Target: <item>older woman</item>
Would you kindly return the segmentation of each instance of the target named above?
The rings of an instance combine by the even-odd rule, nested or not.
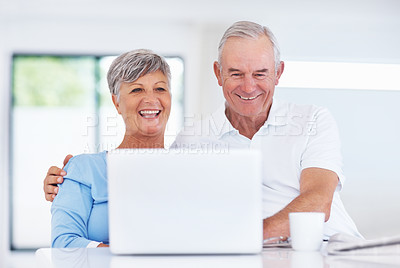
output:
[[[123,54],[116,58],[111,65],[107,77],[112,99],[118,113],[122,115],[126,128],[124,139],[118,148],[164,148],[164,132],[170,112],[171,101],[170,86],[170,68],[163,58],[148,50],[135,50]],[[106,151],[95,154],[84,154],[73,157],[64,168],[68,174],[64,178],[64,183],[60,185],[58,194],[54,201],[51,209],[52,217],[52,247],[98,247],[107,246],[109,240],[108,229],[108,207]]]

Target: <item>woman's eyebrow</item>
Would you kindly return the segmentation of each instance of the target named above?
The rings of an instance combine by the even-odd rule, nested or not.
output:
[[[136,85],[143,86],[143,84],[135,82],[131,82],[133,83],[129,83],[129,85]]]
[[[154,84],[162,83],[166,84],[168,84],[164,81],[159,81]]]
[[[141,83],[133,82],[128,85],[136,85],[143,86],[143,84]],[[162,83],[167,84],[165,81],[159,81],[157,82],[153,83],[155,84]]]

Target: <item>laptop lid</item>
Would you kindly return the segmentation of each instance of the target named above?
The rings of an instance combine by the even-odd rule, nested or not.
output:
[[[259,253],[262,249],[261,167],[261,155],[258,151],[240,150],[229,150],[217,153],[207,152],[196,153],[189,151],[148,149],[138,150],[128,149],[109,152],[107,157],[109,188],[109,231],[111,252],[117,254],[234,254]]]

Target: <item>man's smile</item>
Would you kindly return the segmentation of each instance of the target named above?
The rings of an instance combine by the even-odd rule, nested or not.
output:
[[[238,94],[236,94],[240,99],[245,100],[253,100],[260,96],[261,94],[255,96],[249,97],[245,97]]]

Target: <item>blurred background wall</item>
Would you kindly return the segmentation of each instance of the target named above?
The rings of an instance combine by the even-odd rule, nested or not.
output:
[[[183,108],[186,118],[197,118],[210,113],[223,103],[223,97],[214,77],[212,67],[213,62],[217,57],[217,47],[224,30],[234,22],[240,20],[251,20],[270,27],[277,37],[288,73],[292,62],[326,62],[380,64],[397,68],[400,63],[400,0],[354,0],[348,1],[294,0],[272,1],[266,0],[232,1],[190,1],[176,0],[166,1],[88,0],[84,1],[16,0],[0,0],[0,156],[1,246],[8,249],[10,237],[14,248],[32,248],[48,246],[49,236],[50,204],[43,199],[42,181],[50,165],[60,165],[66,153],[78,154],[86,150],[80,145],[71,145],[70,128],[61,117],[49,119],[52,115],[44,113],[37,121],[30,120],[32,130],[37,126],[46,126],[46,133],[40,134],[40,130],[32,132],[15,133],[15,116],[11,94],[13,71],[13,54],[97,55],[114,55],[137,48],[148,48],[165,56],[176,56],[182,58],[184,65],[184,93]],[[342,196],[346,207],[361,231],[368,238],[400,234],[400,199],[398,193],[400,189],[400,174],[398,167],[400,160],[400,143],[397,139],[400,134],[400,111],[398,107],[400,87],[393,77],[399,79],[400,73],[374,77],[378,79],[394,81],[390,90],[376,86],[371,89],[355,88],[333,88],[327,85],[327,89],[302,87],[287,83],[277,88],[277,96],[290,100],[327,106],[336,117],[341,132],[347,180]],[[53,131],[61,143],[45,154],[34,145],[41,135],[51,135]],[[13,153],[18,144],[13,144],[17,136],[24,141],[25,153],[14,160]],[[316,78],[312,70],[302,75],[311,81]],[[332,70],[331,80],[340,82],[341,76],[336,76]],[[355,77],[360,80],[372,78],[358,73]],[[350,69],[347,74],[357,73],[358,68]],[[26,241],[26,234],[32,234],[32,241]],[[16,167],[14,161],[22,162]]]

